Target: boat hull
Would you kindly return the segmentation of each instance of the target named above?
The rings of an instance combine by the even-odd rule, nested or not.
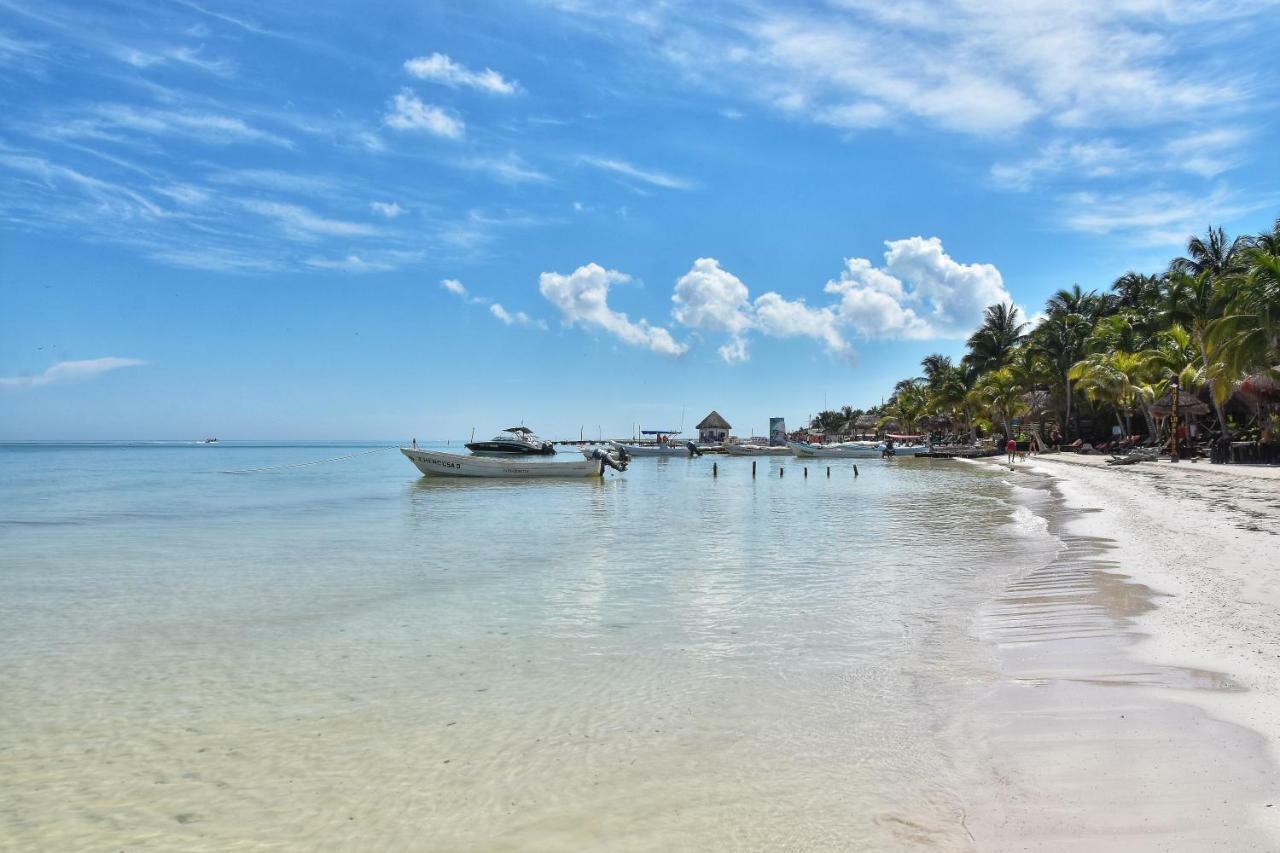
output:
[[[751,456],[749,457],[784,455],[792,455],[792,451],[787,446],[740,445],[727,444],[723,448],[725,454],[733,456]]]
[[[688,457],[692,454],[686,446],[656,445],[641,445],[625,444],[618,442],[611,442],[612,447],[617,450],[625,450],[631,457]]]
[[[550,443],[539,446],[524,445],[513,442],[484,441],[467,443],[465,447],[473,453],[482,453],[493,456],[549,455],[553,455],[557,452]]]
[[[882,454],[878,448],[861,446],[832,446],[815,445],[804,442],[788,442],[789,449],[796,456],[802,458],[877,458]]]
[[[556,478],[581,478],[602,476],[604,465],[600,460],[588,460],[561,462],[521,462],[517,459],[474,456],[468,456],[402,447],[401,452],[424,476],[466,478],[515,478],[519,479]]]

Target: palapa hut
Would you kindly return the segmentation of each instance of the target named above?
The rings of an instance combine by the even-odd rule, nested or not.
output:
[[[699,444],[722,444],[727,440],[731,426],[723,417],[713,410],[702,421],[697,424],[697,429],[699,433]]]
[[[866,413],[858,416],[854,421],[853,424],[857,434],[873,434],[877,428],[878,417],[870,413]]]

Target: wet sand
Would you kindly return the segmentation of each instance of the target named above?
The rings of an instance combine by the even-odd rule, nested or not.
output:
[[[1246,471],[1228,473],[1157,464],[1108,469],[1089,458],[1049,457],[1015,465],[1009,481],[1019,488],[1048,489],[1058,507],[1045,515],[1064,545],[1057,559],[1018,578],[979,618],[979,633],[995,645],[1003,677],[958,727],[976,770],[966,821],[978,850],[1273,850],[1280,846],[1280,794],[1276,736],[1280,729],[1280,646],[1274,629],[1280,610],[1280,592],[1272,578],[1280,562],[1277,524],[1280,480]]]

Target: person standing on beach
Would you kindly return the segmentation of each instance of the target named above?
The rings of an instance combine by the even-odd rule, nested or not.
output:
[[[1011,466],[1014,462],[1017,449],[1017,441],[1012,437],[1010,437],[1006,443],[1006,449],[1008,458],[1008,462]]]

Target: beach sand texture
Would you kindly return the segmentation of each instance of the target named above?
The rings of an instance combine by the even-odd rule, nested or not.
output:
[[[1280,481],[1275,470],[1160,463],[1108,469],[1104,458],[1061,455],[1016,464],[1010,475],[1015,487],[1043,488],[1047,477],[1066,504],[1059,518],[1064,550],[1054,562],[1019,579],[983,613],[979,630],[996,644],[1004,679],[968,718],[967,736],[977,747],[975,765],[985,768],[973,790],[968,821],[979,850],[1273,850],[1280,835],[1276,737],[1280,732],[1280,641],[1274,633],[1280,598],[1273,576],[1280,567]]]

